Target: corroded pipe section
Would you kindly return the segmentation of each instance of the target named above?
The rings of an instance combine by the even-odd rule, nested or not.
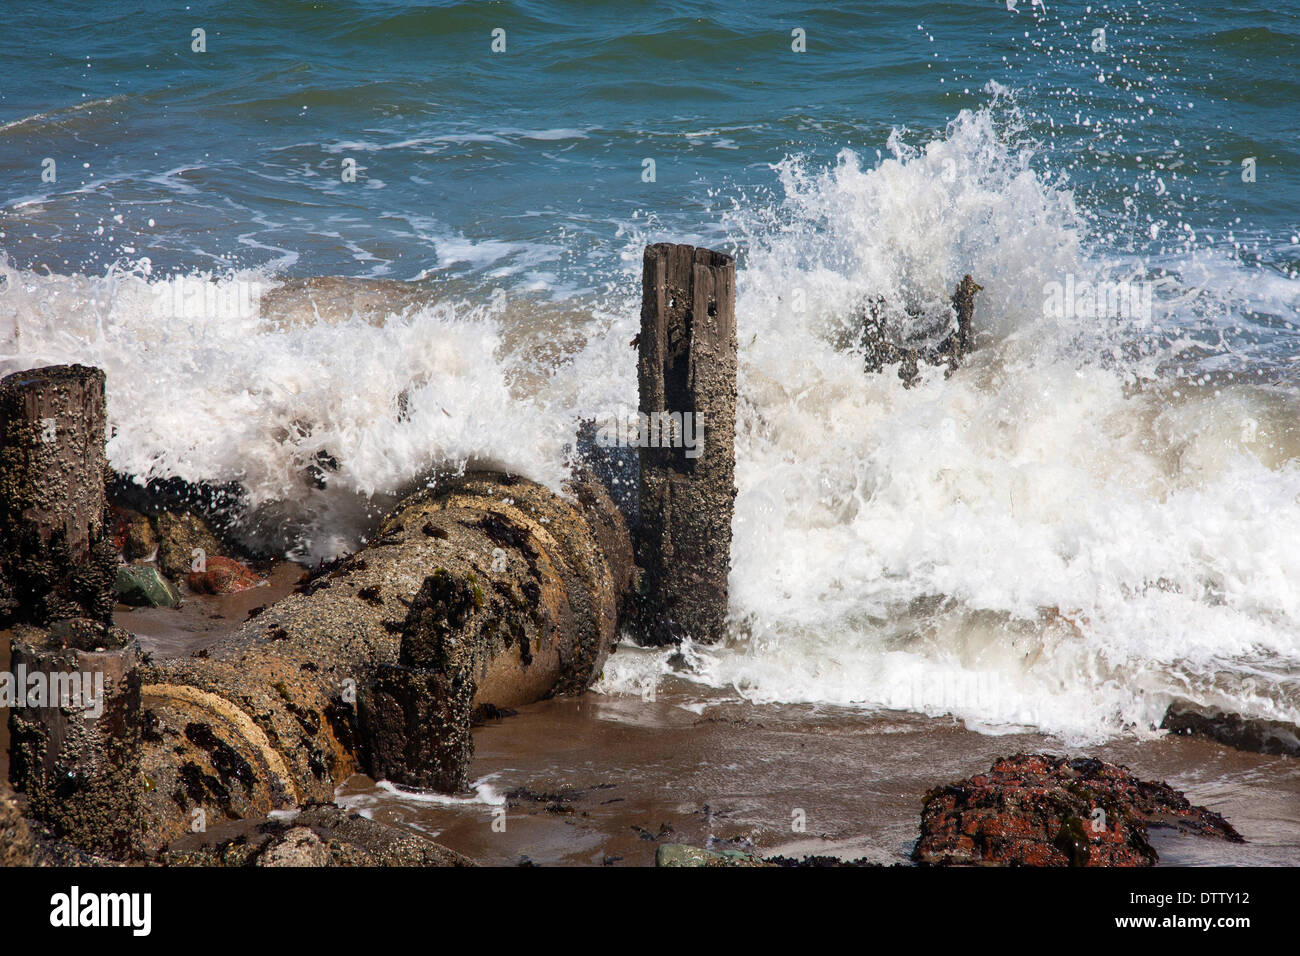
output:
[[[616,638],[620,602],[632,576],[631,545],[620,515],[601,489],[580,476],[566,499],[526,479],[477,472],[408,499],[383,521],[369,546],[308,581],[294,594],[269,608],[203,656],[143,665],[142,710],[147,838],[152,847],[221,820],[255,816],[313,800],[331,801],[336,787],[357,770],[396,775],[447,788],[464,785],[469,716],[479,706],[511,707],[561,693],[580,693],[596,678]],[[424,725],[415,717],[440,714],[446,726]],[[393,679],[404,667],[420,681]]]

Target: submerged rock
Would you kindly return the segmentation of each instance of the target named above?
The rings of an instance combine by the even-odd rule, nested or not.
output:
[[[205,520],[191,513],[163,512],[157,516],[156,527],[158,540],[157,561],[162,571],[174,580],[181,580],[190,573],[196,559],[202,559],[210,564],[215,557],[221,555],[223,546]]]
[[[306,278],[288,279],[267,290],[260,300],[259,318],[270,328],[281,330],[310,325],[335,324],[361,318],[377,327],[383,326],[389,317],[436,304],[434,287],[429,283],[333,276],[314,276]]]
[[[267,583],[247,567],[234,559],[218,556],[206,558],[204,571],[190,571],[187,580],[189,586],[194,592],[212,594],[231,594],[257,587]]]
[[[1202,707],[1183,700],[1179,700],[1169,705],[1160,728],[1179,734],[1202,736],[1240,750],[1264,754],[1300,757],[1300,727],[1285,722],[1251,718],[1210,707]]]
[[[1193,805],[1166,784],[1142,781],[1125,768],[1096,759],[1023,754],[997,760],[987,773],[929,791],[924,800],[920,836],[912,858],[922,865],[1151,866],[1159,859],[1148,839],[1147,826],[1169,826],[1185,832],[1242,842],[1242,838],[1220,815]]]
[[[163,607],[177,607],[181,602],[180,595],[153,564],[132,564],[119,566],[115,582],[115,589],[117,597],[122,603],[134,606]]]
[[[766,867],[775,865],[750,854],[737,850],[712,851],[683,844],[664,844],[659,847],[656,853],[656,867]]]
[[[475,866],[472,860],[426,838],[375,821],[330,804],[313,804],[288,817],[244,822],[239,832],[219,839],[210,834],[182,839],[160,853],[159,862],[165,865],[205,866],[319,867],[332,866],[397,866],[414,867]]]

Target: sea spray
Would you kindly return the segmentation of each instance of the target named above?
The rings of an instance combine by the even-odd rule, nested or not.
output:
[[[778,196],[741,198],[723,225],[741,255],[737,305],[740,368],[730,644],[698,651],[688,678],[735,690],[748,699],[949,712],[989,732],[1024,724],[1078,740],[1153,731],[1174,695],[1280,720],[1300,717],[1295,671],[1300,660],[1300,558],[1289,531],[1300,518],[1300,395],[1262,339],[1235,333],[1257,315],[1294,319],[1298,283],[1197,248],[1149,259],[1098,244],[1072,192],[1056,180],[999,91],[993,107],[958,114],[945,134],[915,147],[899,132],[880,161],[849,148],[829,167],[793,157],[777,165]],[[310,560],[355,547],[381,505],[409,486],[474,463],[508,468],[558,487],[579,418],[607,425],[635,401],[635,269],[643,242],[668,237],[628,228],[628,273],[605,278],[612,294],[566,300],[454,295],[454,315],[428,305],[376,315],[308,313],[286,326],[257,314],[156,321],[155,289],[170,278],[126,270],[91,278],[3,268],[0,326],[4,370],[55,361],[88,361],[108,371],[111,464],[126,474],[242,483],[255,506],[278,513],[265,535]],[[938,312],[963,273],[979,281],[974,353],[954,375],[930,369],[908,390],[890,373],[866,375],[844,332],[863,301],[885,300],[898,327]],[[1058,315],[1043,307],[1043,287],[1068,280],[1152,282],[1150,314]],[[933,674],[998,674],[998,698],[912,692]],[[618,654],[602,688],[640,693]],[[302,478],[322,453],[338,463],[318,489]],[[212,282],[277,280],[271,274],[208,278]]]
[[[267,508],[284,519],[253,533],[297,547],[297,555],[309,561],[353,548],[378,509],[365,506],[375,496],[393,496],[439,469],[455,471],[480,464],[510,470],[559,486],[565,475],[563,443],[572,436],[572,421],[549,414],[509,387],[510,370],[498,359],[502,332],[488,305],[445,302],[389,314],[377,322],[356,314],[331,315],[285,326],[243,308],[260,304],[261,295],[230,294],[230,288],[272,282],[267,276],[167,277],[112,270],[105,277],[42,276],[5,267],[0,306],[0,371],[70,361],[104,367],[108,377],[109,461],[116,470],[140,480],[176,477],[192,482],[238,482],[252,510]],[[323,459],[333,462],[326,489],[312,487],[313,468]],[[188,294],[179,313],[159,314],[159,304],[175,305],[177,288]],[[206,283],[217,287],[213,295],[192,292]]]
[[[851,151],[826,170],[792,159],[778,167],[785,195],[773,205],[738,205],[730,228],[747,253],[740,279],[741,394],[732,583],[733,647],[700,650],[685,677],[736,691],[754,703],[800,701],[954,714],[984,731],[1030,726],[1083,743],[1121,732],[1152,734],[1172,697],[1185,696],[1294,721],[1300,713],[1300,688],[1292,675],[1300,655],[1300,601],[1288,583],[1300,569],[1300,556],[1283,530],[1300,520],[1300,437],[1294,424],[1300,398],[1292,387],[1262,387],[1195,369],[1208,356],[1203,316],[1243,309],[1232,268],[1221,265],[1208,283],[1189,289],[1167,274],[1140,294],[1137,308],[1087,315],[1043,308],[1043,288],[1071,277],[1100,289],[1152,272],[1148,263],[1096,251],[1070,193],[1051,184],[990,110],[959,115],[944,138],[913,150],[896,137],[893,156],[869,167]],[[839,331],[865,297],[926,310],[967,271],[985,287],[976,312],[976,352],[957,374],[929,373],[914,389],[904,389],[893,375],[866,376]],[[985,674],[999,674],[997,697],[915,693],[937,673]],[[637,693],[648,678],[636,656],[612,659],[603,689]],[[1267,306],[1287,315],[1297,292],[1291,280]]]

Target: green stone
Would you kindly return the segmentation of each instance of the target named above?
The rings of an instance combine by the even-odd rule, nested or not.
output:
[[[115,585],[117,597],[123,603],[135,606],[166,607],[177,607],[181,601],[179,593],[163,576],[155,566],[149,564],[121,565],[118,570]]]
[[[711,851],[683,844],[663,844],[658,849],[656,855],[656,867],[759,867],[771,865],[756,857],[738,850]]]

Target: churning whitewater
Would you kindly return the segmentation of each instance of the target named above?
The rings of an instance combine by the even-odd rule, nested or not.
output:
[[[724,226],[738,253],[739,401],[730,642],[713,648],[686,645],[682,654],[626,649],[609,660],[599,691],[630,694],[667,669],[756,702],[809,702],[954,715],[986,733],[1033,727],[1075,743],[1153,732],[1174,696],[1259,716],[1300,722],[1300,595],[1300,556],[1292,530],[1300,525],[1300,398],[1293,366],[1272,359],[1267,338],[1250,333],[1260,319],[1294,316],[1300,284],[1203,249],[1191,238],[1157,258],[1115,252],[1098,220],[1079,208],[1066,178],[1045,173],[1003,90],[984,109],[960,112],[944,136],[917,146],[900,130],[879,159],[847,147],[829,168],[795,156],[778,165],[775,196],[739,195]],[[448,281],[384,290],[365,307],[330,288],[272,309],[289,284],[268,271],[166,277],[139,260],[94,277],[0,268],[0,372],[62,361],[98,365],[108,374],[109,463],[124,475],[239,484],[247,497],[247,537],[311,562],[356,547],[376,514],[399,494],[446,471],[490,464],[559,487],[580,418],[610,425],[634,410],[639,250],[653,229],[626,223],[622,261],[589,283],[616,291],[598,295],[472,295]],[[896,326],[934,319],[964,273],[977,280],[976,350],[954,375],[931,368],[910,388],[893,373],[867,374],[851,328],[864,303],[882,300]],[[1075,284],[1148,283],[1150,307],[1102,317],[1047,307],[1050,288],[1068,279]],[[223,308],[186,309],[193,284]]]

